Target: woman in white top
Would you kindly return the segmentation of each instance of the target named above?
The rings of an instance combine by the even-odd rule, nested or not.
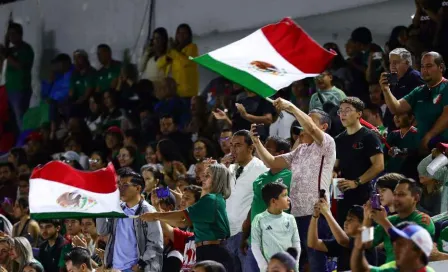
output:
[[[154,83],[159,82],[165,77],[166,70],[165,66],[167,62],[165,60],[168,49],[168,34],[166,29],[161,27],[154,30],[152,38],[149,43],[142,57],[140,64],[141,79],[148,79]]]

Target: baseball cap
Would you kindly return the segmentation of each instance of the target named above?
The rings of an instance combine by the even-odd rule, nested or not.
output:
[[[43,140],[42,135],[40,132],[34,131],[35,132],[31,132],[26,138],[26,142],[31,141],[31,140],[34,141],[41,141]]]
[[[61,159],[63,159],[73,161],[77,161],[79,164],[80,160],[80,156],[76,152],[72,151],[68,151],[63,154],[62,153]]]
[[[433,244],[432,239],[428,231],[422,227],[416,224],[410,224],[401,230],[395,227],[390,228],[388,232],[390,237],[393,242],[398,238],[402,238],[410,240],[424,253],[428,259],[433,248]]]
[[[117,126],[112,126],[108,128],[106,132],[107,133],[113,133],[122,135],[123,134],[121,129]]]

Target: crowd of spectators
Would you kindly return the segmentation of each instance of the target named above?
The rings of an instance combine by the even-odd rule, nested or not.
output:
[[[335,43],[327,43],[322,46],[338,53],[327,69],[316,78],[299,80],[278,92],[271,103],[249,90],[222,77],[213,80],[199,93],[198,66],[188,59],[199,55],[191,29],[187,24],[180,24],[172,39],[165,28],[156,28],[139,64],[133,64],[127,59],[116,61],[108,44],[97,45],[98,69],[91,66],[87,52],[79,48],[71,55],[61,54],[52,59],[50,76],[42,80],[41,104],[34,108],[28,108],[31,94],[31,70],[34,58],[33,48],[24,40],[22,25],[9,22],[5,45],[0,48],[0,148],[2,154],[0,166],[0,267],[2,271],[16,272],[117,270],[122,271],[233,271],[237,272],[280,271],[419,271],[431,261],[448,260],[448,168],[431,169],[430,163],[447,155],[448,129],[448,82],[446,78],[448,2],[415,0],[416,12],[410,26],[395,26],[386,45],[375,44],[370,29],[363,27],[354,29],[345,46],[347,59]],[[81,171],[95,171],[112,162],[117,172],[123,213],[139,218],[65,218],[35,221],[30,214],[28,198],[30,175],[34,167],[57,159]]]

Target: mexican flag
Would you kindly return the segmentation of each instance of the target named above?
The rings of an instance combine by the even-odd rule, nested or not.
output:
[[[293,82],[308,77],[313,77],[322,73],[336,54],[325,49],[316,42],[290,18],[286,18],[277,23],[265,26],[246,37],[231,44],[201,56],[191,59],[199,64],[208,68],[264,97],[272,96],[278,90],[288,86]]]
[[[120,206],[120,195],[117,186],[115,171],[111,163],[105,168],[91,172],[77,170],[62,162],[58,161],[52,161],[41,167],[37,167],[34,169],[30,179],[30,189],[29,200],[31,217],[36,220],[49,219],[83,218],[92,217],[127,217],[123,212]]]

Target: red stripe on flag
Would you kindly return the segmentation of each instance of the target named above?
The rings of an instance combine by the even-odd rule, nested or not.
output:
[[[115,170],[111,163],[105,168],[96,171],[90,172],[77,170],[62,162],[58,161],[52,161],[41,167],[37,167],[34,169],[30,179],[36,179],[38,178],[56,182],[75,187],[92,192],[107,194],[115,192],[117,189]]]
[[[270,43],[279,54],[290,63],[304,73],[311,74],[319,74],[323,72],[331,61],[336,56],[336,52],[331,52],[322,47],[316,42],[299,26],[290,18],[286,18],[277,23],[266,26],[261,29],[264,34]]]

